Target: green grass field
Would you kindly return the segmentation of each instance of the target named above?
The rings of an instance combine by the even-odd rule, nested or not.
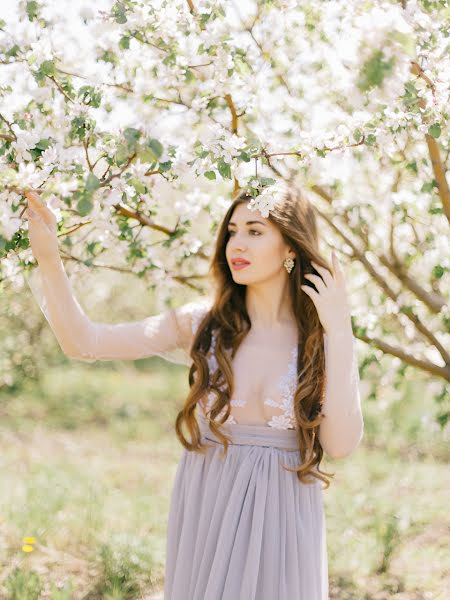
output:
[[[0,598],[17,600],[48,599],[140,599],[162,598],[166,528],[170,493],[181,448],[174,431],[174,419],[188,389],[187,370],[156,359],[135,363],[123,363],[86,365],[73,361],[47,371],[39,386],[30,385],[18,395],[0,395],[1,480],[0,513]],[[330,488],[325,493],[331,598],[340,600],[423,599],[447,599],[450,586],[450,572],[448,491],[450,487],[448,440],[433,422],[434,405],[424,406],[422,381],[411,382],[404,397],[380,407],[373,401],[364,404],[365,438],[355,453],[343,460],[325,459],[322,469],[336,473]]]

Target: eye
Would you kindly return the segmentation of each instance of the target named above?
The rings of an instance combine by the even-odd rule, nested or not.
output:
[[[250,233],[253,232],[257,234],[257,236],[262,235],[262,233],[256,230],[252,229],[249,230]],[[228,233],[231,238],[235,231],[233,230],[228,230]]]

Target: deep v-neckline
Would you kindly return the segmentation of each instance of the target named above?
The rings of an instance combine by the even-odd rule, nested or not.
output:
[[[293,401],[297,383],[298,336],[296,342],[292,346],[286,370],[279,378],[276,388],[275,387],[277,400],[273,400],[270,396],[264,396],[262,400],[263,404],[271,406],[281,410],[281,414],[271,417],[270,421],[266,421],[266,426],[281,429],[295,429],[295,421]],[[207,356],[207,360],[210,376],[217,370],[218,366],[217,360],[215,355],[216,337],[216,331],[213,331],[211,337],[211,344]],[[215,394],[210,391],[207,394],[206,403],[203,408],[205,415],[215,401]],[[243,407],[247,405],[248,400],[235,398],[230,400],[231,407]],[[231,413],[226,424],[239,424]],[[226,409],[223,410],[220,417]]]
[[[264,396],[263,401],[262,399],[263,404],[267,404],[281,408],[282,407],[287,405],[290,399],[289,397],[292,383],[296,374],[297,364],[298,340],[295,345],[292,346],[288,363],[287,369],[279,378],[277,383],[276,390],[280,392],[281,403],[276,403],[268,396]],[[238,398],[235,398],[230,401],[231,406],[239,407],[243,407],[247,405],[247,400]]]

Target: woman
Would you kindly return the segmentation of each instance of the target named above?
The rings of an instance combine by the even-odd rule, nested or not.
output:
[[[155,355],[190,366],[189,376],[190,392],[174,423],[177,435],[184,448],[175,477],[170,506],[166,554],[165,600],[324,600],[328,598],[328,571],[322,490],[329,486],[328,474],[318,468],[324,452],[334,459],[347,456],[358,446],[363,434],[358,372],[350,314],[343,273],[334,252],[331,269],[319,253],[314,207],[301,195],[287,188],[267,218],[249,207],[250,196],[239,191],[220,225],[211,267],[214,295],[139,321],[116,324],[94,323],[86,316],[73,294],[58,253],[55,217],[34,192],[27,192],[30,245],[39,264],[32,274],[31,287],[66,356],[85,361],[137,359]]]

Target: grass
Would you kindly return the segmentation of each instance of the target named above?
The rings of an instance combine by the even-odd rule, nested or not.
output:
[[[27,385],[17,396],[0,395],[0,442],[2,447],[0,477],[0,597],[6,600],[59,599],[76,600],[157,598],[163,584],[166,528],[170,494],[181,447],[175,435],[173,421],[188,389],[186,369],[153,359],[136,364],[84,365],[73,361],[48,371],[38,387]],[[449,516],[445,491],[449,489],[448,442],[428,417],[435,407],[423,405],[423,390],[417,381],[413,391],[382,408],[370,402],[364,406],[366,431],[364,441],[354,454],[342,461],[325,460],[323,469],[337,473],[325,497],[331,598],[340,600],[423,599],[444,599],[444,591],[450,588],[448,545]]]

